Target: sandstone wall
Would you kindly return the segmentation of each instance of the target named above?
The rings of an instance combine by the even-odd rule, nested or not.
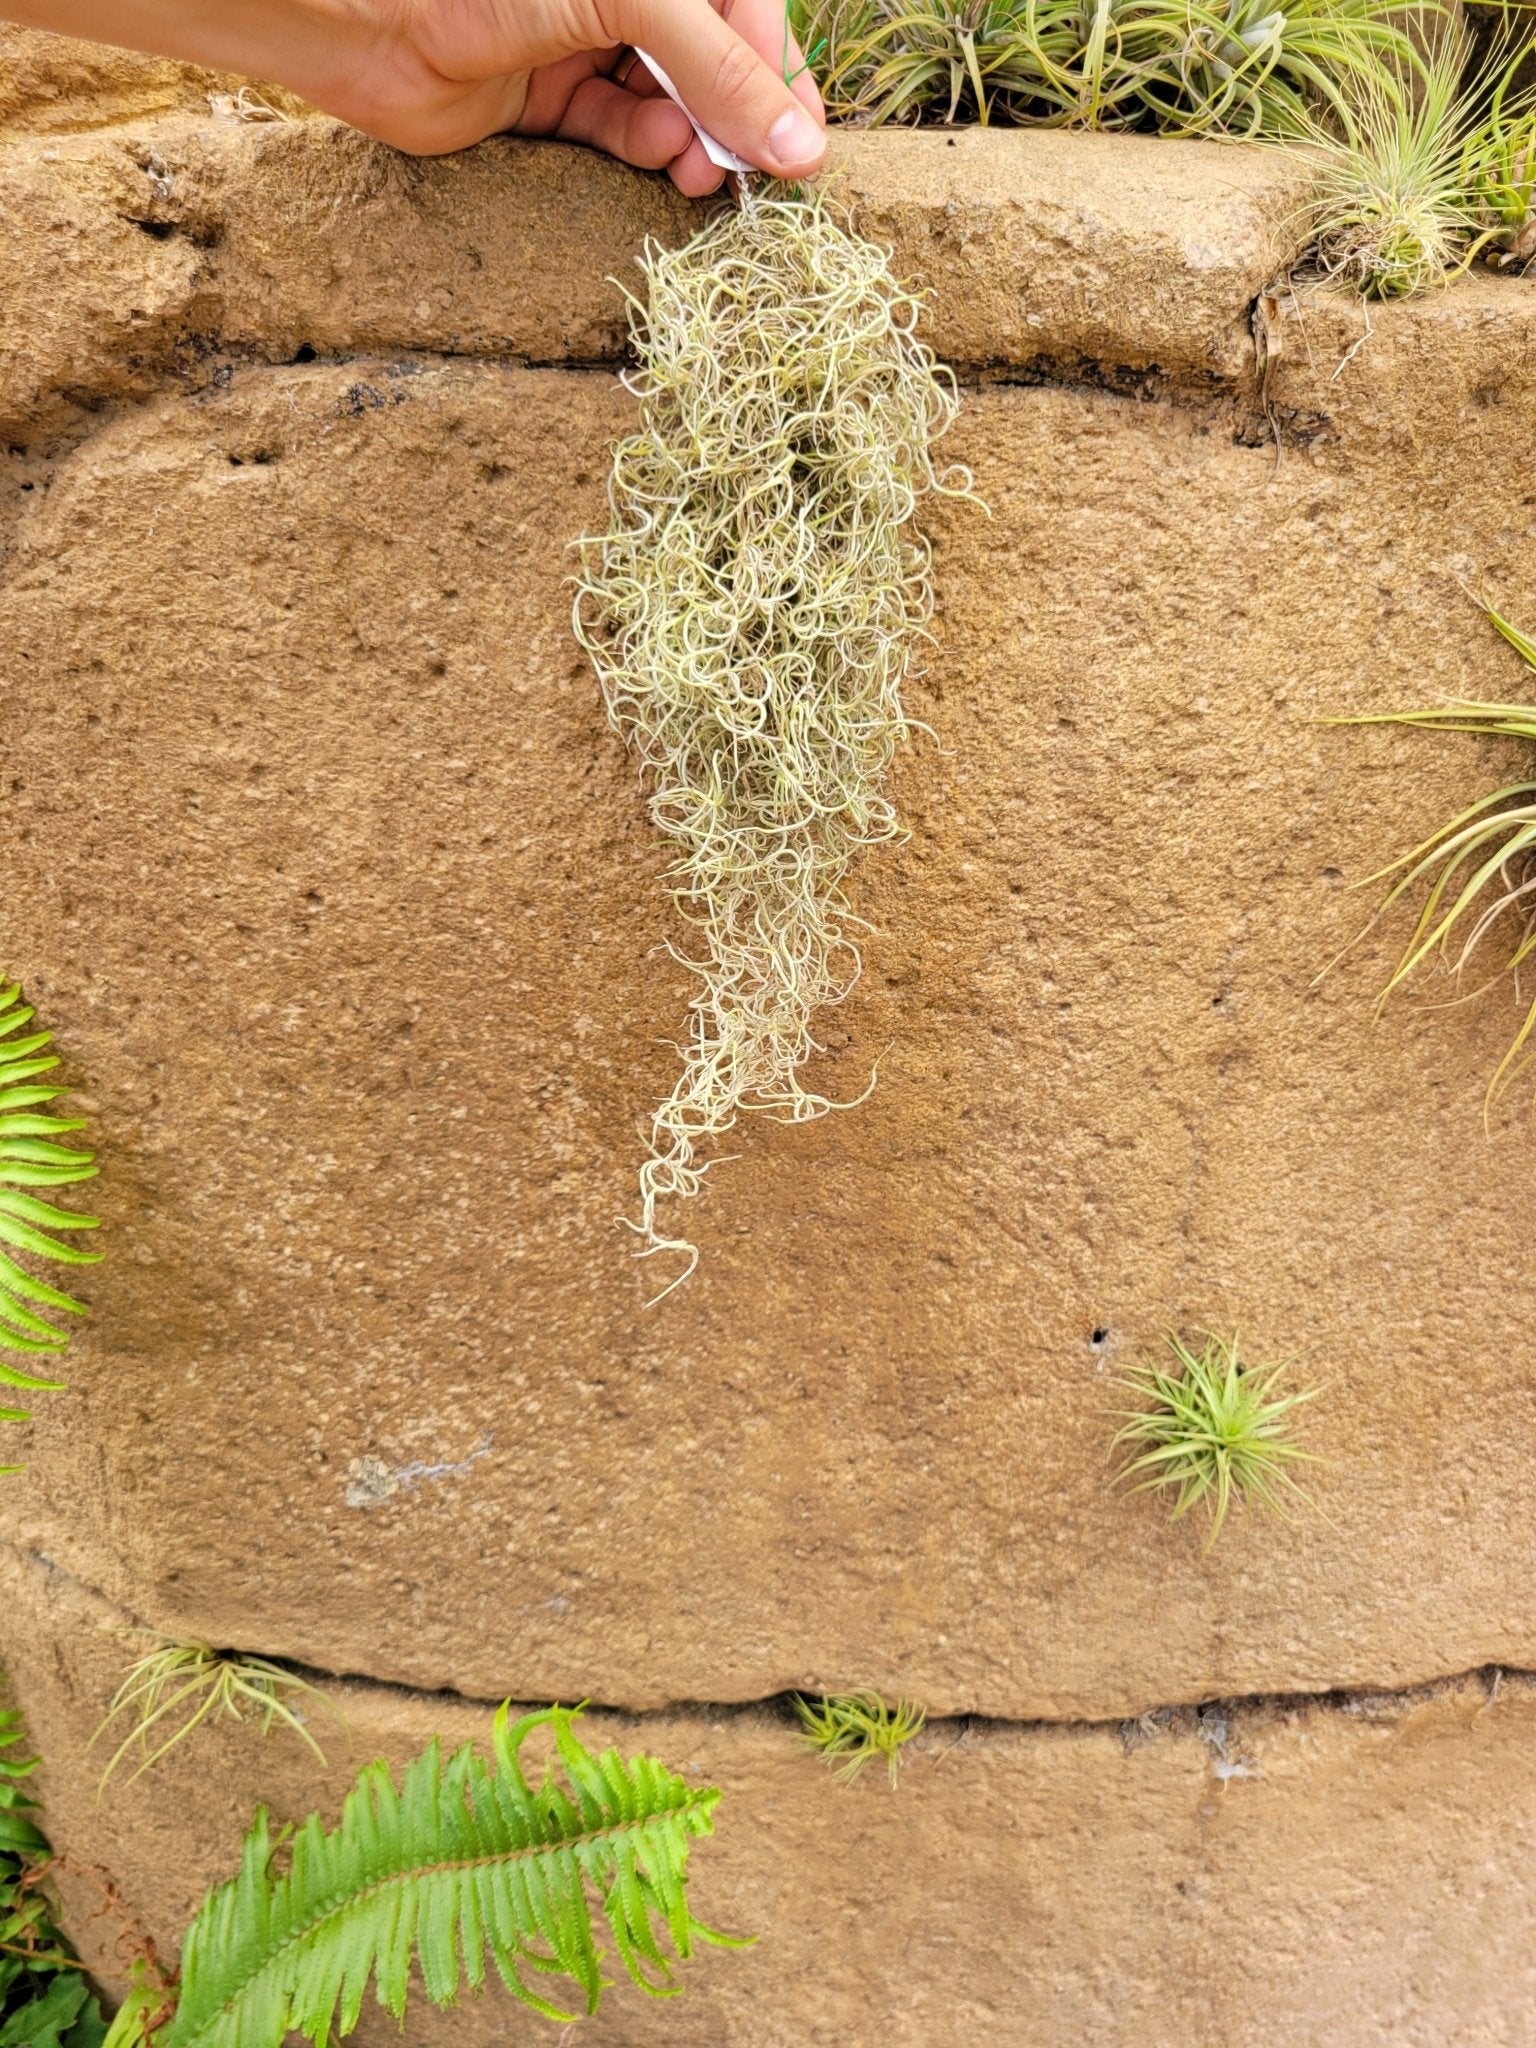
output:
[[[687,993],[640,792],[567,632],[569,540],[601,517],[608,448],[631,414],[617,381],[622,273],[646,232],[676,238],[694,215],[659,185],[568,149],[506,143],[418,166],[318,120],[242,128],[190,97],[152,119],[14,137],[0,152],[1,659],[9,959],[45,1008],[94,1123],[108,1236],[67,1396],[44,1402],[0,1511],[22,1626],[6,1652],[46,1756],[50,1826],[78,1863],[103,1865],[164,1942],[258,1796],[294,1812],[327,1791],[276,1745],[232,1744],[100,1815],[89,1808],[80,1750],[141,1627],[252,1648],[346,1678],[362,1744],[402,1754],[438,1721],[479,1728],[484,1700],[592,1696],[663,1753],[680,1744],[728,1789],[703,1910],[771,1935],[660,2018],[625,2004],[604,2041],[1345,2043],[1530,2040],[1528,1690],[1492,1670],[1533,1665],[1528,1227],[1536,1165],[1518,1093],[1482,1122],[1482,1090],[1517,1017],[1510,1000],[1370,1012],[1404,925],[1374,932],[1318,984],[1374,903],[1356,884],[1522,763],[1510,745],[1320,725],[1326,714],[1529,691],[1462,585],[1536,621],[1536,287],[1485,277],[1406,309],[1268,294],[1298,237],[1294,172],[1237,148],[1036,134],[862,135],[838,145],[842,190],[933,296],[932,334],[969,386],[954,446],[992,507],[936,514],[940,620],[913,708],[938,731],[897,773],[909,841],[866,862],[856,892],[877,932],[817,1079],[870,1102],[809,1129],[750,1123],[694,1216],[702,1269],[656,1310],[618,1228]],[[1218,1551],[1108,1486],[1116,1372],[1170,1324],[1238,1325],[1253,1351],[1304,1359],[1325,1519],[1236,1524]],[[871,1683],[939,1717],[907,1785],[830,1800],[767,1706],[787,1688]],[[1127,1752],[1115,1721],[1266,1694],[1282,1704],[1224,1709],[1261,1768],[1221,1779],[1192,1713]],[[844,1901],[830,1956],[811,1950],[829,1888]],[[522,2039],[500,2007],[454,2039]]]

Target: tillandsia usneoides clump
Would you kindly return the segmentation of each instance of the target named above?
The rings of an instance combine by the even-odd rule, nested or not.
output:
[[[637,754],[648,781],[650,818],[677,849],[668,879],[693,941],[675,953],[698,977],[679,1082],[652,1118],[651,1153],[640,1171],[639,1256],[677,1250],[686,1262],[663,1294],[694,1271],[696,1247],[659,1227],[660,1204],[699,1192],[709,1162],[699,1155],[750,1107],[802,1122],[838,1105],[802,1084],[815,1012],[846,997],[861,967],[845,880],[854,852],[900,833],[883,781],[896,748],[910,734],[901,694],[934,607],[931,549],[912,521],[925,493],[969,494],[969,471],[936,469],[932,447],[958,411],[954,379],[916,335],[922,301],[891,275],[888,252],[854,234],[819,195],[760,196],[748,191],[680,250],[645,247],[646,301],[629,295],[636,367],[624,380],[640,401],[640,427],[614,451],[608,532],[584,539],[574,627],[599,676],[610,720]]]

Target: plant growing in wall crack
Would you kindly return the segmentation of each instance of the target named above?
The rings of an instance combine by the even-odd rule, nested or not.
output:
[[[919,1734],[927,1719],[922,1709],[908,1702],[887,1703],[877,1692],[867,1691],[811,1699],[797,1695],[793,1702],[801,1724],[801,1738],[846,1780],[855,1779],[866,1764],[877,1758],[884,1759],[890,1784],[897,1784],[901,1748]]]
[[[60,1117],[48,1109],[65,1091],[44,1078],[60,1066],[49,1030],[28,1030],[37,1012],[24,1002],[19,983],[0,987],[0,1350],[53,1358],[67,1350],[68,1334],[46,1314],[82,1315],[86,1305],[38,1277],[22,1259],[77,1266],[94,1263],[101,1255],[80,1248],[58,1233],[86,1232],[100,1227],[96,1218],[58,1207],[42,1194],[90,1180],[98,1173],[92,1154],[58,1143],[59,1138],[84,1128],[83,1120]],[[0,1360],[0,1385],[28,1392],[61,1391],[64,1382],[27,1372]],[[29,1410],[0,1406],[0,1421],[26,1421]],[[20,1469],[13,1465],[0,1468],[6,1474]]]
[[[1398,876],[1382,906],[1383,913],[1421,885],[1427,890],[1415,930],[1381,996],[1382,1002],[1434,957],[1444,963],[1456,987],[1491,954],[1495,963],[1491,975],[1470,993],[1510,976],[1518,993],[1520,972],[1536,950],[1536,780],[1518,780],[1499,787],[1464,810],[1402,858],[1366,881]],[[1334,721],[1343,724],[1398,724],[1444,732],[1504,735],[1536,742],[1536,705],[1460,702],[1443,708],[1376,714]],[[1488,1103],[1531,1061],[1530,1043],[1536,1028],[1535,998],[1489,1083]],[[1536,642],[1491,608],[1484,607],[1489,622],[1535,671]]]
[[[651,1154],[640,1173],[640,1256],[675,1250],[685,1259],[674,1286],[696,1265],[694,1245],[660,1227],[660,1205],[699,1192],[710,1162],[700,1154],[750,1107],[802,1122],[837,1105],[803,1085],[816,1011],[846,996],[861,964],[844,880],[859,849],[899,835],[882,779],[910,726],[900,695],[933,605],[930,547],[911,528],[923,493],[969,491],[968,472],[937,473],[930,450],[956,413],[954,384],[915,335],[920,301],[892,279],[884,252],[847,231],[820,200],[746,195],[677,252],[646,246],[647,305],[630,299],[641,426],[614,452],[609,531],[584,542],[574,628],[600,679],[611,722],[633,747],[650,782],[650,818],[676,849],[670,884],[693,940],[684,960],[698,979],[680,1080],[652,1119]]]
[[[1122,1415],[1124,1425],[1113,1441],[1129,1453],[1119,1475],[1135,1491],[1171,1492],[1173,1520],[1201,1506],[1211,1518],[1204,1548],[1209,1551],[1220,1535],[1231,1505],[1261,1504],[1283,1515],[1286,1501],[1310,1505],[1310,1498],[1287,1469],[1294,1463],[1319,1461],[1292,1441],[1293,1410],[1315,1395],[1315,1388],[1282,1394],[1285,1363],[1250,1368],[1240,1363],[1237,1338],[1208,1335],[1197,1349],[1172,1332],[1166,1339],[1172,1365],[1148,1359],[1133,1367],[1122,1384],[1145,1404]]]
[[[554,1708],[511,1722],[505,1705],[496,1714],[489,1762],[468,1743],[445,1760],[436,1741],[408,1768],[398,1789],[385,1763],[369,1764],[346,1799],[339,1825],[328,1831],[314,1814],[298,1829],[283,1865],[264,1809],[246,1836],[240,1873],[205,1899],[183,1943],[179,1981],[163,1986],[143,1978],[113,2023],[107,2048],[278,2048],[290,2030],[322,2045],[356,2029],[371,1977],[379,2004],[400,2019],[414,1965],[427,1998],[440,2008],[484,1987],[487,1955],[508,1991],[548,2019],[570,2021],[548,1979],[572,1979],[584,2011],[595,2012],[605,1984],[593,1921],[600,1916],[631,1979],[652,1996],[673,1996],[675,1963],[691,1956],[695,1942],[746,1945],[703,1927],[687,1909],[690,1846],[711,1831],[716,1789],[689,1785],[652,1758],[590,1753],[571,1731],[577,1712]],[[521,1753],[528,1735],[542,1726],[552,1731],[555,1752],[537,1785],[524,1776]]]
[[[261,1657],[195,1643],[167,1642],[134,1661],[92,1739],[92,1747],[121,1719],[129,1729],[101,1773],[101,1791],[135,1748],[141,1757],[127,1782],[132,1783],[208,1720],[221,1718],[242,1721],[250,1714],[259,1715],[263,1735],[279,1724],[298,1736],[323,1767],[326,1757],[300,1714],[301,1700],[311,1700],[335,1718],[340,1718],[323,1693],[283,1665]]]

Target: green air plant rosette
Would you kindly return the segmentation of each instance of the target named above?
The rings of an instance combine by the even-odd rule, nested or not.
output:
[[[660,1227],[660,1205],[699,1192],[710,1161],[700,1155],[750,1107],[800,1122],[838,1106],[803,1083],[815,1012],[846,997],[861,967],[845,880],[856,852],[900,833],[883,779],[910,726],[901,695],[933,608],[931,550],[912,523],[925,493],[969,494],[969,471],[938,472],[931,450],[958,410],[954,382],[916,335],[921,300],[892,277],[886,252],[855,235],[820,195],[758,196],[748,190],[679,250],[645,247],[646,301],[630,297],[639,426],[614,452],[607,533],[583,540],[574,629],[597,671],[611,723],[636,753],[648,783],[650,819],[676,850],[668,881],[691,938],[674,952],[698,979],[679,1081],[652,1119],[651,1154],[640,1171],[640,1256],[675,1250],[684,1263],[663,1294],[694,1270],[696,1248]]]
[[[1315,1397],[1316,1389],[1280,1392],[1289,1366],[1284,1362],[1252,1367],[1240,1362],[1237,1338],[1207,1334],[1198,1349],[1171,1331],[1165,1339],[1172,1362],[1145,1359],[1132,1366],[1120,1385],[1145,1405],[1119,1414],[1123,1425],[1113,1443],[1127,1452],[1118,1477],[1134,1492],[1172,1493],[1172,1520],[1203,1507],[1210,1519],[1204,1549],[1208,1553],[1220,1535],[1231,1506],[1263,1505],[1286,1520],[1286,1505],[1315,1506],[1288,1468],[1297,1462],[1318,1463],[1322,1460],[1291,1441],[1295,1408]]]
[[[898,1780],[901,1748],[920,1733],[926,1721],[925,1711],[909,1701],[887,1702],[877,1691],[867,1691],[810,1698],[796,1694],[792,1700],[800,1725],[800,1738],[847,1782],[857,1777],[866,1764],[878,1757],[885,1760],[889,1783],[894,1787]]]
[[[262,1657],[193,1642],[170,1641],[135,1659],[87,1747],[93,1747],[125,1721],[128,1728],[103,1770],[98,1785],[98,1798],[121,1764],[136,1750],[141,1758],[127,1781],[129,1785],[157,1764],[205,1722],[223,1719],[239,1722],[253,1714],[259,1717],[263,1736],[281,1725],[301,1740],[323,1768],[327,1758],[305,1723],[301,1708],[307,1699],[342,1725],[342,1716],[323,1692],[286,1667]]]

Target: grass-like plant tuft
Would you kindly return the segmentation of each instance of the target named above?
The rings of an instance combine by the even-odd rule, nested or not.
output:
[[[1509,976],[1519,994],[1522,971],[1536,950],[1536,779],[1506,783],[1464,810],[1396,862],[1366,879],[1367,884],[1398,876],[1381,907],[1381,915],[1421,885],[1427,889],[1416,927],[1381,996],[1383,1003],[1429,961],[1438,957],[1458,990],[1491,952],[1495,962],[1492,972],[1465,993],[1468,998]],[[1460,702],[1445,707],[1368,715],[1334,721],[1343,724],[1395,724],[1441,731],[1536,740],[1536,705]],[[1536,1000],[1534,996],[1512,1041],[1489,1082],[1487,1106],[1531,1061],[1536,1030]],[[1489,622],[1535,671],[1536,642],[1492,608],[1484,607]]]
[[[1468,140],[1477,104],[1462,86],[1470,45],[1460,36],[1448,36],[1417,77],[1378,66],[1356,77],[1339,103],[1322,116],[1308,115],[1300,131],[1314,180],[1308,209],[1317,264],[1324,276],[1351,284],[1367,299],[1401,298],[1446,281],[1468,262],[1479,227],[1478,203],[1469,187]]]
[[[1398,299],[1450,281],[1485,252],[1498,264],[1522,262],[1536,250],[1532,208],[1536,182],[1536,94],[1516,82],[1530,52],[1526,45],[1492,66],[1475,62],[1470,38],[1460,31],[1445,34],[1427,60],[1408,68],[1379,62],[1345,77],[1334,100],[1305,109],[1285,147],[1303,151],[1313,182],[1307,208],[1315,265],[1324,277],[1350,284],[1367,299]]]
[[[659,1227],[659,1206],[699,1192],[710,1162],[700,1154],[748,1108],[803,1122],[838,1105],[802,1083],[817,1011],[846,997],[861,967],[845,879],[856,852],[900,833],[882,780],[910,725],[900,696],[934,603],[930,549],[912,523],[925,493],[968,493],[969,472],[937,472],[931,449],[958,409],[954,383],[915,334],[921,302],[892,278],[884,251],[849,231],[822,200],[747,194],[676,251],[646,246],[647,302],[630,299],[641,423],[614,453],[608,531],[585,540],[573,623],[600,679],[610,719],[638,756],[650,787],[650,818],[675,848],[670,886],[691,935],[691,951],[673,950],[698,979],[680,1080],[652,1119],[651,1156],[640,1169],[640,1256],[675,1250],[684,1263],[663,1294],[694,1270],[695,1246]]]
[[[1285,1516],[1286,1501],[1310,1505],[1310,1498],[1287,1469],[1296,1462],[1319,1462],[1290,1439],[1293,1411],[1317,1390],[1279,1391],[1287,1366],[1284,1362],[1251,1369],[1240,1363],[1237,1338],[1207,1334],[1197,1349],[1172,1332],[1166,1338],[1172,1364],[1147,1359],[1133,1367],[1122,1384],[1145,1403],[1135,1411],[1122,1411],[1123,1424],[1113,1443],[1128,1453],[1118,1476],[1134,1490],[1173,1493],[1172,1519],[1203,1506],[1211,1519],[1204,1546],[1208,1552],[1219,1537],[1231,1505],[1261,1504]]]
[[[261,1657],[195,1643],[170,1642],[140,1657],[130,1668],[92,1740],[92,1746],[123,1720],[129,1723],[128,1732],[110,1758],[98,1783],[101,1791],[134,1749],[141,1758],[127,1782],[132,1783],[206,1722],[219,1717],[242,1721],[249,1715],[259,1715],[264,1736],[280,1725],[299,1737],[323,1766],[326,1758],[294,1703],[302,1697],[310,1699],[339,1722],[339,1713],[323,1693],[288,1668]]]
[[[908,1702],[888,1703],[873,1690],[810,1699],[796,1695],[794,1703],[801,1725],[801,1739],[821,1755],[846,1781],[855,1778],[867,1763],[878,1757],[885,1760],[891,1785],[897,1784],[901,1748],[921,1731],[926,1717],[923,1710]]]

